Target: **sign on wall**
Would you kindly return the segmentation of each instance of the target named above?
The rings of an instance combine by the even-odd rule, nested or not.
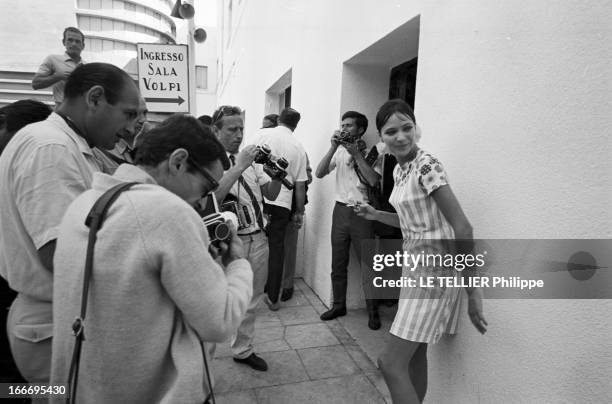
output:
[[[186,45],[151,44],[137,43],[138,78],[140,91],[146,102],[148,110],[152,112],[189,112],[189,88],[188,49]]]

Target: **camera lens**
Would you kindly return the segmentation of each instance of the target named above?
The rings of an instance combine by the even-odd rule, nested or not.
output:
[[[214,234],[216,239],[221,240],[225,240],[229,238],[230,234],[230,230],[229,226],[225,223],[218,223],[214,230]]]
[[[280,168],[285,169],[287,168],[289,164],[287,160],[284,158],[280,158],[277,160],[277,164]]]
[[[260,148],[264,153],[269,154],[271,153],[271,149],[267,144],[264,144],[260,145]]]

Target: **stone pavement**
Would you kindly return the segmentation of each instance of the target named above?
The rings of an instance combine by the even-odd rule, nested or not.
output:
[[[267,361],[269,368],[267,372],[258,372],[245,365],[233,361],[228,343],[218,344],[212,365],[215,378],[215,395],[218,404],[326,403],[343,404],[390,403],[389,393],[375,362],[383,347],[393,315],[392,309],[383,308],[381,315],[384,327],[374,332],[367,327],[367,314],[365,310],[350,310],[346,317],[326,322],[319,320],[320,313],[327,310],[314,292],[300,279],[296,279],[294,296],[289,302],[283,302],[280,311],[272,312],[262,303],[257,314],[255,341],[255,352]]]

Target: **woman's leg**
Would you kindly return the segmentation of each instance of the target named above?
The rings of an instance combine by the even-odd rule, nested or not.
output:
[[[418,394],[410,373],[421,376],[426,369],[415,368],[411,371],[411,362],[413,357],[422,344],[417,342],[410,341],[391,335],[390,339],[385,348],[384,352],[377,362],[387,385],[390,391],[393,403],[400,404],[414,404],[421,403],[420,395]],[[420,366],[422,361],[418,360],[415,364]]]
[[[421,403],[423,401],[427,390],[428,373],[427,356],[427,343],[421,343],[411,359],[409,367],[410,373],[410,378]]]

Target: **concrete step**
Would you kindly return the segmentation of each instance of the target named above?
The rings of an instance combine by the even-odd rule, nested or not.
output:
[[[0,89],[17,90],[27,90],[25,91],[33,90],[31,84],[31,80],[13,79],[8,79],[0,78]]]
[[[41,90],[13,90],[0,88],[0,99],[14,100],[14,101],[22,99],[36,99],[42,101],[48,101],[53,102],[53,95],[51,91]]]
[[[35,73],[35,72],[14,71],[8,70],[0,70],[0,79],[8,79],[23,80],[27,80],[31,81]]]

